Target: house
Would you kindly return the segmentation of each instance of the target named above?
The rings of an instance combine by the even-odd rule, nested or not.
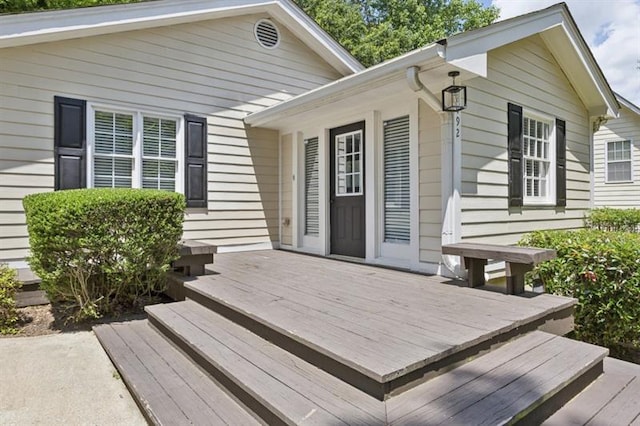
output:
[[[640,208],[640,108],[618,94],[617,98],[621,106],[618,118],[603,122],[594,137],[594,159],[595,163],[594,174],[594,206],[599,207],[630,208]]]
[[[249,114],[363,69],[361,65],[292,2],[263,0],[191,0],[146,2],[137,4],[1,16],[0,21],[0,195],[0,261],[23,267],[29,246],[21,198],[30,193],[77,187],[116,186],[151,187],[185,192],[189,201],[185,225],[185,238],[196,238],[223,246],[241,248],[271,248],[279,242],[279,134],[273,130],[246,127],[242,119]]]
[[[538,229],[580,227],[591,200],[593,122],[617,116],[618,104],[564,3],[442,40],[366,70],[290,1],[245,0],[219,1],[188,0],[158,2],[0,17],[0,77],[2,92],[0,183],[4,200],[0,209],[1,261],[20,264],[28,253],[28,240],[21,200],[27,193],[76,187],[111,186],[151,187],[184,192],[188,201],[184,237],[217,244],[221,251],[278,247],[317,254],[362,258],[365,262],[445,275],[463,275],[458,259],[441,255],[441,244],[458,241],[515,244],[523,233]],[[456,84],[466,86],[467,104],[463,112],[442,112],[441,91],[452,84],[450,72],[458,72]]]

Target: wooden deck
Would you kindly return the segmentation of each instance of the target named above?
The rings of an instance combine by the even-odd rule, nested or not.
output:
[[[459,361],[487,347],[514,336],[510,333],[523,327],[534,329],[550,318],[563,318],[571,315],[574,303],[572,299],[545,294],[513,296],[463,287],[443,277],[421,275],[281,251],[251,252],[219,254],[214,265],[210,266],[211,274],[186,282],[187,296],[205,305],[213,301],[216,305],[209,308],[232,310],[269,330],[276,330],[291,340],[316,351],[321,358],[318,363],[336,363],[351,368],[341,378],[372,394],[389,394],[406,383],[442,367],[438,362],[447,359],[447,365],[452,363],[451,356],[458,354]],[[383,390],[370,389],[377,383],[383,384]],[[245,321],[244,326],[261,333]]]
[[[147,321],[102,325],[93,329],[152,424],[217,424],[322,425],[513,424],[540,424],[547,418],[551,425],[613,419],[637,423],[638,371],[605,358],[608,350],[539,330],[548,324],[571,316],[574,300],[544,294],[512,296],[463,286],[442,278],[408,273],[280,251],[220,254],[208,276],[184,277],[185,301],[147,307]]]

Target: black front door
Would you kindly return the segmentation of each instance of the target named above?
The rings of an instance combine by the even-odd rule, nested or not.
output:
[[[364,181],[365,177],[364,162],[364,122],[359,122],[330,130],[330,137],[331,149],[330,176],[331,206],[330,213],[331,235],[331,253],[364,258],[365,254],[365,204]]]

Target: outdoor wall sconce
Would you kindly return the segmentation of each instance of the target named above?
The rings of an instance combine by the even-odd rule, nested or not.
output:
[[[460,75],[459,71],[452,71],[447,74],[453,78],[453,84],[450,86],[442,90],[442,110],[452,112],[460,111],[465,109],[467,105],[467,98],[466,93],[467,87],[465,86],[456,85],[455,78]]]

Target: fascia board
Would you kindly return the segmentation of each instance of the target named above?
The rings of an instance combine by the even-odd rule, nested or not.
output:
[[[562,23],[562,17],[558,13],[559,7],[553,7],[545,10],[498,22],[486,27],[454,35],[447,38],[447,61],[451,62],[475,55],[486,53],[494,49],[539,33]]]
[[[640,107],[637,106],[620,95],[616,93],[616,97],[619,103],[626,108],[638,115],[640,115]]]
[[[373,85],[380,84],[399,78],[404,78],[407,68],[414,65],[425,66],[434,62],[441,62],[444,55],[444,46],[435,43],[385,62],[304,93],[283,102],[248,115],[244,120],[246,124],[253,126],[261,126],[288,116],[310,110],[367,89]]]
[[[276,19],[281,19],[284,25],[306,43],[340,72],[345,75],[362,70],[363,66],[351,55],[296,6],[288,0],[194,0],[163,0],[157,1],[128,4],[53,11],[37,12],[0,16],[0,48],[12,47],[134,30],[143,29],[258,13],[268,13]]]
[[[180,2],[166,1],[159,1],[52,11],[35,12],[0,16],[0,48],[17,46],[89,36],[192,22],[200,20],[220,18],[250,13],[258,13],[267,11],[266,5],[275,3],[271,0],[263,1],[229,0],[215,3],[217,6],[211,7],[212,2],[200,0],[185,0]]]
[[[463,63],[464,59],[478,55],[485,54],[489,51],[540,33],[544,40],[546,34],[558,34],[558,30],[562,28],[564,46],[576,53],[573,55],[581,67],[580,74],[587,76],[583,81],[587,81],[591,85],[591,89],[575,85],[583,100],[589,108],[595,111],[606,111],[602,115],[607,115],[613,117],[617,115],[618,104],[602,72],[581,35],[565,4],[557,4],[546,9],[495,23],[490,26],[452,36],[447,39],[446,61],[455,65]],[[561,48],[547,41],[547,45],[554,55],[569,78],[575,71],[567,72],[567,59],[557,53]],[[478,67],[470,71],[478,73]],[[593,93],[585,94],[585,89]]]
[[[279,2],[284,7],[272,8],[271,11],[272,16],[285,24],[298,38],[317,52],[328,62],[344,75],[348,75],[363,70],[364,66],[352,56],[349,52],[330,36],[323,31],[310,17],[296,6],[287,0]],[[322,33],[322,37],[317,36]]]
[[[608,110],[606,114],[611,117],[617,117],[619,106],[616,96],[610,87],[605,76],[580,32],[575,21],[566,7],[562,7],[562,11],[564,19],[563,28],[574,47],[576,52],[590,76],[593,83],[596,87],[603,102],[605,103]]]

